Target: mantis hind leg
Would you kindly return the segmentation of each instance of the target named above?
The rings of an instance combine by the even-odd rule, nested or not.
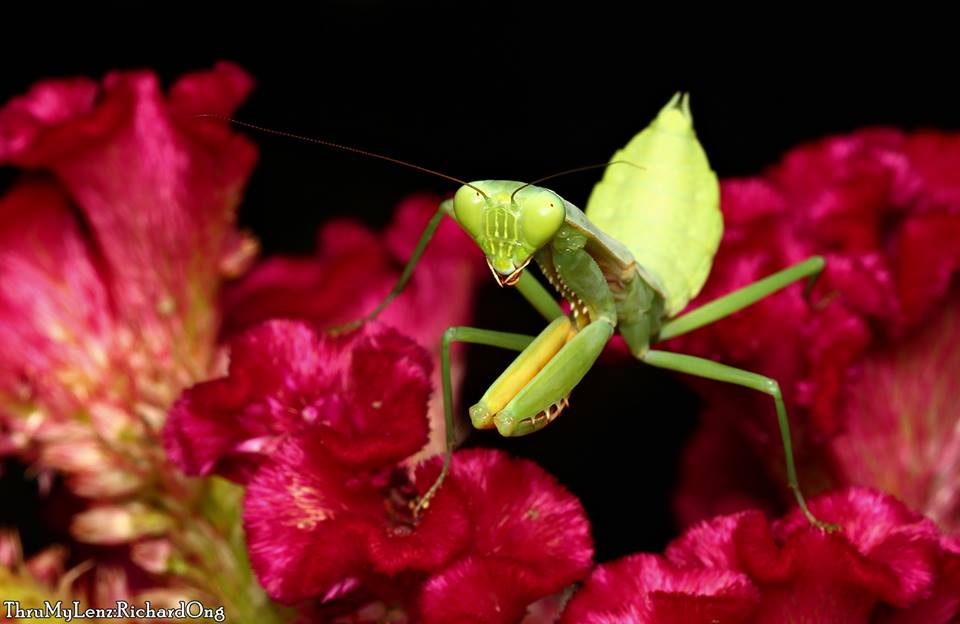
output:
[[[517,351],[522,351],[535,340],[533,336],[467,327],[450,327],[444,332],[441,343],[441,367],[446,449],[441,473],[433,484],[417,502],[414,508],[415,516],[428,506],[430,501],[442,484],[448,473],[455,443],[455,426],[453,410],[453,393],[451,377],[450,347],[453,342],[460,342],[492,346]]]
[[[693,375],[704,378],[743,386],[767,394],[773,398],[784,452],[787,480],[797,502],[804,515],[811,524],[820,529],[829,531],[836,530],[837,526],[822,521],[816,518],[808,507],[800,488],[796,470],[788,418],[779,384],[773,379],[765,376],[693,356],[662,351],[651,350],[646,352],[640,359],[646,363],[656,367]]]

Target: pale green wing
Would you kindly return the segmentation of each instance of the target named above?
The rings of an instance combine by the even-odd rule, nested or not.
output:
[[[614,155],[612,161],[627,161],[643,168],[611,163],[606,169],[603,178],[594,188],[585,211],[588,218],[604,232],[623,243],[631,252],[644,272],[655,277],[664,291],[667,316],[675,316],[700,291],[709,273],[723,230],[723,221],[719,206],[719,183],[694,132],[687,96],[678,92],[660,112],[654,121]]]

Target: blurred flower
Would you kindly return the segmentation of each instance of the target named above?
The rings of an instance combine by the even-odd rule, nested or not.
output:
[[[948,397],[956,395],[960,364],[955,355],[957,297],[950,295],[951,278],[960,266],[960,183],[948,173],[960,167],[960,136],[928,132],[906,134],[891,130],[867,130],[799,147],[762,177],[724,181],[722,203],[728,227],[709,281],[698,302],[703,303],[816,253],[826,256],[826,270],[809,298],[804,296],[802,285],[795,285],[731,317],[673,341],[671,349],[703,355],[778,379],[791,409],[792,428],[799,442],[800,472],[809,489],[848,484],[882,487],[938,521],[944,529],[960,530],[960,410]],[[685,460],[676,507],[683,523],[749,506],[770,504],[769,492],[784,492],[779,439],[769,397],[716,384],[699,384],[709,405]]]
[[[94,544],[122,544],[141,537],[166,533],[173,527],[173,519],[166,515],[152,510],[144,504],[137,502],[131,502],[120,505],[102,505],[90,508],[74,516],[71,527],[71,532],[79,541]]]
[[[240,191],[255,159],[254,147],[219,124],[192,124],[184,116],[201,111],[230,112],[250,90],[251,80],[237,67],[223,63],[214,70],[184,77],[164,97],[154,76],[145,72],[113,73],[100,84],[84,79],[44,81],[0,110],[0,162],[42,172],[25,178],[0,199],[0,311],[0,411],[12,445],[25,459],[39,453],[41,466],[64,471],[69,479],[91,480],[90,473],[111,465],[134,480],[145,468],[138,447],[162,421],[164,412],[183,385],[208,374],[218,324],[215,302],[220,275],[219,260],[235,242],[232,222]],[[103,486],[95,495],[127,495],[136,482],[125,487]]]
[[[193,587],[176,587],[183,579],[151,577],[136,569],[137,583],[128,586],[129,556],[121,555],[117,569],[104,564],[115,551],[85,547],[97,566],[90,574],[91,596],[109,595],[129,598],[145,587],[187,595],[215,595],[238,615],[259,613],[252,605],[262,593],[250,577],[240,544],[229,531],[215,529],[206,514],[222,521],[239,516],[239,498],[212,498],[216,485],[187,480],[169,465],[158,441],[166,413],[183,387],[208,377],[214,367],[220,321],[218,292],[223,278],[234,274],[257,247],[234,227],[235,209],[256,157],[254,145],[219,121],[192,119],[198,113],[231,114],[252,88],[252,79],[238,67],[223,62],[211,70],[183,76],[164,94],[155,75],[146,71],[112,72],[99,83],[85,78],[44,81],[0,108],[0,164],[18,167],[25,173],[0,198],[0,431],[0,451],[32,465],[45,481],[59,475],[72,493],[87,499],[74,506],[70,531],[79,542],[117,544],[176,530],[177,555]]]
[[[23,608],[43,606],[43,601],[60,599],[68,602],[75,597],[70,592],[70,581],[82,570],[79,568],[67,572],[66,567],[67,553],[64,548],[57,546],[48,547],[24,561],[23,553],[19,537],[15,532],[4,529],[0,531],[0,595],[3,601],[18,601]],[[1,614],[6,612],[5,605],[0,604]],[[4,622],[8,621],[5,617],[0,616]]]
[[[441,468],[438,456],[412,474],[399,463],[426,443],[428,381],[431,363],[424,349],[394,330],[370,323],[354,333],[336,337],[321,336],[303,321],[269,321],[234,338],[229,376],[188,389],[172,414],[166,433],[170,456],[190,471],[219,470],[246,481],[244,519],[252,566],[272,597],[285,602],[352,600],[364,591],[391,594],[400,604],[361,600],[358,610],[376,605],[418,614],[427,622],[518,620],[530,603],[564,588],[588,572],[593,552],[587,521],[579,502],[536,466],[491,450],[456,452],[449,477],[420,517],[412,515],[413,502],[433,484]]]
[[[260,262],[241,280],[227,289],[223,300],[225,333],[232,335],[259,322],[274,318],[300,319],[322,328],[344,324],[360,318],[374,309],[394,286],[430,218],[435,214],[441,198],[429,195],[416,195],[398,205],[392,223],[379,235],[351,220],[334,220],[326,223],[318,232],[316,257],[273,257]],[[474,289],[480,278],[487,275],[482,255],[466,234],[451,219],[444,219],[433,236],[405,289],[378,317],[379,322],[395,327],[431,352],[434,363],[431,381],[434,387],[440,388],[440,338],[448,326],[468,324],[471,319]],[[444,449],[442,396],[436,392],[430,407],[430,441],[417,458],[427,457]],[[454,348],[451,359],[451,377],[455,388],[459,387],[464,369],[461,349]]]
[[[852,488],[813,499],[810,505],[816,515],[841,525],[842,531],[827,534],[811,527],[799,510],[771,524],[758,510],[717,517],[694,526],[668,546],[663,556],[640,554],[598,567],[569,604],[561,621],[581,624],[602,623],[740,622],[754,624],[795,622],[851,624],[877,622],[949,623],[960,615],[960,556],[954,544],[939,534],[934,524],[890,497],[871,490]]]

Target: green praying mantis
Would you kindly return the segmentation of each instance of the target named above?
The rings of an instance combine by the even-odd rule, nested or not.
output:
[[[441,472],[430,488],[415,502],[414,515],[423,513],[447,476],[455,443],[453,395],[450,371],[450,346],[456,342],[484,345],[520,352],[468,413],[474,428],[496,428],[502,436],[528,435],[552,422],[568,406],[568,398],[616,332],[620,334],[634,357],[655,367],[746,387],[771,396],[782,441],[788,485],[807,520],[818,529],[831,530],[837,528],[816,518],[807,505],[798,482],[787,413],[779,384],[772,378],[702,358],[650,348],[657,343],[697,329],[728,316],[800,280],[814,281],[824,267],[823,257],[812,257],[683,314],[684,307],[699,293],[708,276],[724,229],[718,181],[696,136],[687,94],[677,93],[650,124],[612,157],[583,211],[550,190],[531,183],[497,180],[468,182],[392,158],[315,139],[307,140],[389,161],[452,180],[461,185],[452,199],[442,202],[424,230],[396,285],[375,309],[351,327],[376,318],[404,288],[437,227],[446,216],[455,220],[480,247],[498,285],[513,286],[549,323],[537,336],[460,326],[447,328],[441,340],[442,391],[446,433],[446,451]],[[533,276],[523,270],[534,260],[554,290],[569,303],[571,313],[566,315],[554,296]]]

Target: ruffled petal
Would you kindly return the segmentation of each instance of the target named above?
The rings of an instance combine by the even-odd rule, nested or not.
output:
[[[759,599],[758,591],[744,574],[721,569],[677,566],[656,555],[637,554],[598,567],[569,603],[560,622],[564,624],[709,624],[713,622],[736,623],[747,622]]]
[[[514,624],[523,618],[531,599],[529,587],[530,581],[527,570],[508,561],[474,557],[470,557],[460,560],[439,574],[433,576],[424,584],[419,607],[424,624],[444,624],[448,623],[469,624]]]
[[[456,452],[448,479],[462,494],[474,530],[465,554],[458,562],[429,580],[424,587],[420,602],[426,621],[515,621],[528,605],[586,576],[592,563],[593,547],[587,518],[579,502],[538,466],[526,460],[514,459],[499,451],[477,449]],[[431,484],[440,466],[436,459],[419,471],[417,481],[422,492]],[[455,597],[463,595],[477,597],[472,603]]]
[[[314,598],[332,599],[357,586],[357,576],[365,571],[367,559],[363,536],[368,533],[370,519],[381,513],[382,505],[378,491],[370,482],[327,459],[323,449],[309,443],[291,440],[285,443],[275,452],[271,462],[261,467],[247,485],[243,516],[251,564],[261,583],[273,598],[288,603]]]
[[[368,326],[349,335],[334,337],[318,334],[310,325],[297,321],[270,321],[241,334],[231,342],[231,363],[228,377],[203,383],[187,390],[174,408],[166,425],[165,442],[168,453],[186,472],[204,474],[217,470],[237,476],[237,472],[219,463],[223,460],[239,460],[242,454],[255,463],[272,450],[283,437],[300,433],[321,440],[327,454],[346,465],[371,468],[390,464],[416,452],[427,440],[426,408],[430,393],[429,376],[431,363],[428,355],[413,341],[384,326]]]
[[[539,466],[527,460],[511,458],[503,452],[477,449],[458,452],[451,468],[451,477],[465,496],[476,528],[470,551],[481,557],[504,557],[528,568],[537,592],[546,595],[584,577],[592,563],[593,545],[588,518],[580,502]]]

